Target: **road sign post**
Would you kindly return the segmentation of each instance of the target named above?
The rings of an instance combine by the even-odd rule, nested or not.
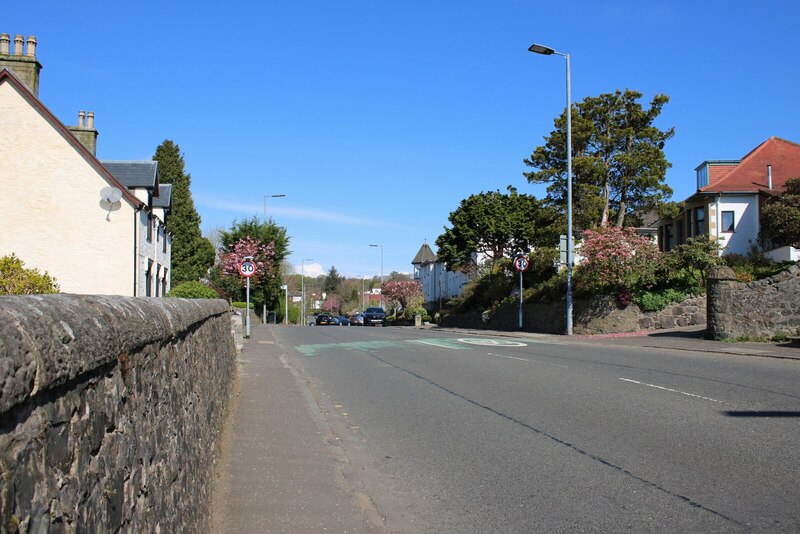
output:
[[[244,257],[245,261],[242,262],[239,267],[240,274],[246,278],[246,333],[244,337],[250,339],[251,327],[250,310],[249,306],[250,300],[250,277],[254,275],[256,271],[256,267],[252,257]]]
[[[513,264],[516,269],[519,273],[519,299],[518,322],[518,326],[521,331],[523,328],[523,272],[529,268],[529,261],[527,257],[523,255],[520,255],[515,257]]]

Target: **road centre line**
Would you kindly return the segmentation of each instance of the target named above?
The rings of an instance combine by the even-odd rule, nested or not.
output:
[[[695,394],[673,389],[665,387],[624,378],[619,379],[623,381],[646,386],[662,390],[681,394],[687,396],[693,397],[718,403],[723,403],[723,401]]]

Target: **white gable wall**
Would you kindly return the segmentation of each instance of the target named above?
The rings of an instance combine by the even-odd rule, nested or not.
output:
[[[713,237],[718,237],[722,250],[722,254],[736,254],[747,255],[753,245],[757,243],[759,228],[759,218],[758,197],[754,194],[722,194],[712,206],[716,208],[715,219],[715,228],[710,228]],[[723,211],[733,211],[735,227],[733,232],[725,232],[722,226],[722,215]]]
[[[8,82],[0,83],[0,189],[3,199],[3,208],[0,213],[0,257],[14,253],[25,262],[26,267],[48,272],[57,279],[62,292],[77,293],[133,295],[134,243],[134,208],[124,199],[118,202],[119,209],[109,212],[100,206],[100,190],[110,185],[85,157],[68,142],[66,137],[35,108]]]

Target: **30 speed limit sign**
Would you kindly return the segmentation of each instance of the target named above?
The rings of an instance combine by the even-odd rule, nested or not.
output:
[[[248,278],[254,275],[256,271],[256,266],[254,262],[250,261],[245,261],[240,264],[239,270],[241,275]]]
[[[529,266],[529,260],[524,256],[519,256],[514,259],[514,266],[518,271],[522,272],[527,270]]]

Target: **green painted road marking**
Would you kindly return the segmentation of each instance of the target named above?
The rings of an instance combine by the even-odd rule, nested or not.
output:
[[[295,347],[297,351],[307,356],[317,356],[322,352],[335,350],[354,351],[369,351],[402,346],[400,342],[385,340],[375,340],[371,341],[350,342],[338,343],[316,344],[299,345]]]

